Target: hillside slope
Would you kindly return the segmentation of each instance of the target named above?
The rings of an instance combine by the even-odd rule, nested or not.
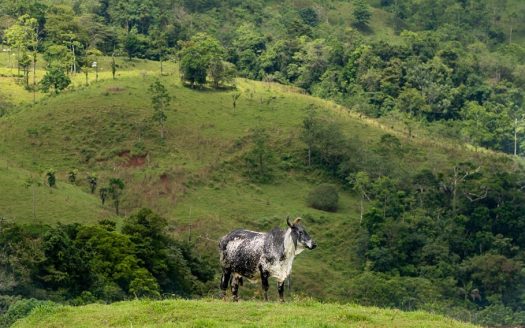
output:
[[[56,168],[59,182],[52,195],[72,190],[69,202],[49,202],[51,209],[39,213],[38,222],[95,222],[113,211],[110,200],[104,206],[90,193],[85,177],[94,172],[99,178],[99,187],[105,186],[109,178],[116,177],[123,179],[126,185],[121,210],[126,215],[141,207],[149,207],[170,220],[174,237],[194,240],[198,248],[216,263],[216,240],[231,230],[240,227],[264,231],[276,226],[284,226],[286,215],[306,217],[305,225],[321,247],[312,252],[304,252],[294,264],[294,287],[298,292],[325,299],[341,299],[345,292],[344,282],[362,269],[363,264],[357,255],[362,246],[359,233],[359,196],[340,187],[339,211],[333,213],[311,209],[304,200],[311,189],[330,178],[317,171],[303,170],[304,164],[296,160],[304,156],[304,145],[299,139],[303,120],[311,106],[317,107],[320,114],[340,125],[344,134],[361,148],[377,148],[382,135],[388,133],[399,137],[405,154],[402,171],[415,172],[424,169],[439,172],[462,160],[473,159],[487,163],[505,161],[505,156],[472,152],[463,146],[423,137],[409,138],[401,131],[395,131],[372,120],[364,119],[333,103],[303,94],[299,90],[281,85],[239,79],[236,90],[212,91],[186,88],[181,85],[176,64],[167,66],[168,76],[161,77],[174,101],[167,112],[166,140],[160,141],[158,127],[151,121],[152,113],[147,86],[155,80],[155,63],[141,60],[122,61],[122,70],[117,80],[112,80],[107,65],[101,65],[100,80],[87,87],[81,86],[82,77],[78,75],[75,89],[60,95],[42,98],[35,106],[20,107],[0,120],[0,132],[3,137],[0,147],[0,157],[9,158],[10,165],[40,174],[48,168]],[[270,184],[253,183],[246,175],[243,156],[251,148],[251,136],[255,128],[265,128],[269,135],[269,144],[275,152],[274,179]],[[31,207],[31,200],[17,196],[18,207],[3,207],[6,215],[22,223],[34,222],[28,211]],[[79,170],[77,187],[65,183],[67,172],[73,169]],[[0,193],[13,193],[12,184],[1,184]],[[234,111],[232,105],[232,95],[238,92],[242,94]],[[26,103],[30,102],[31,94],[26,92]],[[257,286],[248,287],[253,294]],[[76,202],[75,194],[83,195]]]
[[[16,323],[13,328],[36,327],[74,327],[81,328],[110,326],[111,327],[272,327],[400,327],[408,328],[457,327],[476,327],[472,325],[458,322],[441,316],[423,312],[404,312],[397,310],[389,310],[351,305],[324,304],[310,301],[295,302],[285,304],[252,302],[229,303],[211,300],[192,301],[176,300],[165,301],[136,301],[116,303],[111,305],[96,304],[78,307],[38,308],[28,317]]]

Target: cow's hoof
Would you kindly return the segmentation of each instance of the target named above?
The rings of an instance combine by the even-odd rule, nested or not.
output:
[[[238,302],[239,301],[238,297],[233,297],[232,300],[234,302]]]
[[[280,299],[279,302],[281,303],[285,303],[285,300],[284,299]]]

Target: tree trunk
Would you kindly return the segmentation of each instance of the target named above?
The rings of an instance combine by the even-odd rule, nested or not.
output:
[[[73,66],[72,64],[73,69],[72,73],[75,72],[76,72],[76,58],[74,45],[72,45],[72,49],[73,61]]]
[[[364,203],[363,205],[364,199],[363,194],[361,194],[360,205],[360,224],[362,223],[363,217],[364,207]]]
[[[162,77],[163,74],[163,58],[161,53],[159,57],[160,65],[160,73]]]
[[[36,220],[36,195],[35,184],[33,180],[32,183],[32,211],[33,219]]]
[[[518,121],[516,117],[515,121],[514,134],[514,156],[518,155],[517,154],[517,129]]]
[[[37,57],[36,49],[35,52],[33,54],[33,103],[37,102],[36,101],[36,55]]]

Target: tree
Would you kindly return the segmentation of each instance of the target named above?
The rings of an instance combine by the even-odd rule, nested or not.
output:
[[[124,35],[122,41],[124,50],[126,51],[129,61],[134,57],[143,57],[147,46],[147,39],[145,36],[138,33],[135,27],[133,29]]]
[[[24,74],[24,82],[27,89],[29,86],[29,69],[31,62],[33,66],[33,87],[35,87],[36,82],[35,78],[36,66],[36,56],[39,42],[38,35],[38,21],[28,15],[23,15],[18,18],[18,21],[5,32],[5,37],[9,45],[17,50],[18,74],[20,74],[20,68],[23,68]],[[29,51],[33,52],[31,57],[26,53]]]
[[[117,217],[119,215],[119,211],[121,198],[124,187],[125,189],[125,185],[124,183],[121,179],[117,178],[111,178],[109,182],[108,193],[111,197],[112,198],[116,213]]]
[[[51,187],[51,188],[56,186],[56,171],[53,169],[49,169],[46,173],[46,178],[48,186]]]
[[[148,89],[151,95],[151,100],[154,111],[153,118],[160,126],[160,135],[161,139],[164,139],[164,125],[166,121],[167,117],[165,113],[170,104],[171,98],[165,86],[158,79],[152,83]]]
[[[77,169],[73,169],[68,172],[68,181],[73,184],[76,183],[76,179],[78,174],[78,170]]]
[[[235,93],[233,94],[232,95],[232,100],[233,112],[235,113],[237,102],[240,97],[241,97],[241,93]]]
[[[202,85],[206,83],[206,79],[211,63],[223,59],[224,54],[224,50],[218,40],[207,34],[203,33],[197,33],[189,41],[179,42],[182,48],[180,52],[180,67],[181,77],[184,82],[190,83],[191,87],[195,87],[196,83]]]
[[[306,8],[302,8],[299,10],[299,14],[304,22],[306,24],[313,27],[317,26],[319,23],[319,18],[317,12],[311,7],[304,7]]]
[[[113,51],[112,55],[111,68],[113,81],[115,78],[117,67],[117,65],[115,59],[115,55]]]
[[[245,157],[249,177],[255,181],[262,182],[268,182],[273,178],[272,173],[271,164],[273,160],[273,153],[268,146],[268,141],[269,137],[265,129],[261,128],[255,128],[252,134],[252,140],[253,144],[252,147]]]
[[[44,77],[40,82],[41,86],[41,90],[44,92],[48,92],[52,89],[56,95],[63,90],[68,87],[71,82],[70,78],[66,75],[61,67],[52,66],[48,68],[48,69]]]
[[[97,182],[98,180],[96,175],[95,174],[91,174],[87,176],[87,180],[90,187],[90,191],[92,195],[95,191],[97,186]]]
[[[96,80],[97,83],[98,81],[98,57],[102,55],[102,53],[100,50],[93,48],[89,48],[91,49],[87,49],[85,58],[84,59],[84,64],[82,69],[83,69],[85,76],[85,86],[89,85],[88,79],[88,75],[91,68],[95,68]]]
[[[370,21],[371,15],[368,4],[367,4],[365,0],[354,0],[354,12],[353,10],[354,23],[358,26],[364,27],[368,25],[369,21]]]
[[[220,57],[216,57],[211,60],[208,70],[208,73],[212,81],[212,84],[215,89],[218,89],[222,84],[226,83],[230,83],[234,80],[235,74],[235,67],[232,63],[222,61]]]
[[[99,189],[99,196],[101,200],[102,205],[104,205],[107,198],[109,194],[109,189],[105,187]]]
[[[152,37],[152,45],[155,50],[155,53],[160,63],[160,74],[162,77],[163,73],[163,65],[164,59],[168,50],[167,34],[165,32],[158,28],[157,28],[150,32],[150,34]]]
[[[364,208],[364,203],[365,199],[370,201],[369,192],[371,182],[368,173],[363,171],[360,171],[355,174],[350,176],[347,178],[348,182],[352,185],[353,190],[359,193],[360,197],[360,224],[363,220]]]
[[[303,121],[303,127],[301,135],[301,139],[305,142],[307,146],[308,158],[308,166],[311,167],[312,157],[312,149],[316,140],[318,131],[317,130],[318,126],[317,125],[317,118],[315,110],[313,106],[309,107],[307,115]]]

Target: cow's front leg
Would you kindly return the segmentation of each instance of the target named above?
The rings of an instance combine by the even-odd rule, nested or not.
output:
[[[283,303],[284,301],[284,281],[280,282],[278,282],[278,290],[280,301],[281,302]]]
[[[268,297],[269,281],[269,277],[270,275],[268,271],[265,271],[261,269],[261,279],[263,290],[264,296],[264,300],[267,301],[268,301]]]
[[[240,282],[240,277],[236,275],[233,278],[231,285],[232,295],[233,295],[232,298],[234,302],[237,302],[239,300],[238,295],[239,286]]]
[[[228,287],[228,283],[230,282],[231,272],[231,270],[223,268],[223,273],[221,279],[220,288],[222,292],[222,294],[221,296],[224,300],[226,297],[226,291]]]

